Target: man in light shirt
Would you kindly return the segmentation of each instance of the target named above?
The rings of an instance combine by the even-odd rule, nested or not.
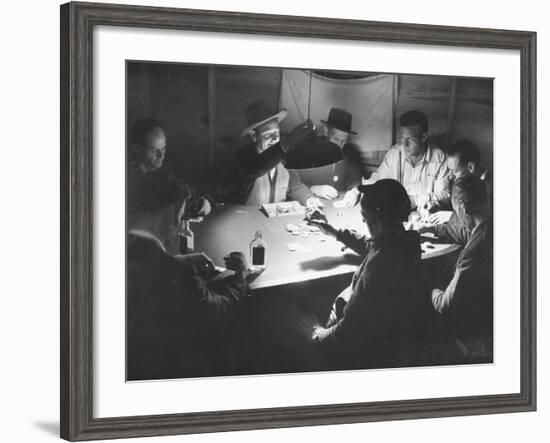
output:
[[[400,182],[404,187],[411,201],[412,209],[428,209],[432,211],[448,206],[450,199],[450,189],[449,170],[447,165],[445,153],[428,140],[428,121],[426,115],[420,111],[412,110],[401,115],[399,120],[400,126],[397,143],[388,151],[378,168],[365,183],[370,185],[381,179],[391,178]]]

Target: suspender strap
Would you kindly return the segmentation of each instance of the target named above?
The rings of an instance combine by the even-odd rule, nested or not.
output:
[[[271,203],[275,202],[275,198],[276,186],[278,171],[278,167],[276,167],[272,178],[270,172],[267,173],[268,177],[270,186],[270,190],[269,203]]]

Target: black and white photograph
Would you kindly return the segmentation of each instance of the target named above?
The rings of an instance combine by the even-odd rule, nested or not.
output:
[[[347,370],[363,370],[452,365],[493,364],[493,78],[323,70],[126,60],[126,380],[132,381]]]

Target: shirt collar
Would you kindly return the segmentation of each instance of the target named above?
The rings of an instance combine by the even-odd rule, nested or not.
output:
[[[424,153],[421,159],[416,165],[417,166],[421,164],[425,164],[430,162],[432,155],[432,148],[431,144],[427,143],[426,151]],[[408,163],[412,165],[409,160],[408,160],[404,154],[404,148],[401,144],[400,146],[400,150],[403,158],[403,161]]]

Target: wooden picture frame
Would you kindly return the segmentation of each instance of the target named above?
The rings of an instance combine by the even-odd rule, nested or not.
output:
[[[404,419],[532,411],[536,409],[536,33],[530,32],[317,18],[84,3],[69,3],[61,6],[61,437],[70,441],[178,434]],[[97,418],[93,417],[93,328],[93,208],[92,80],[93,28],[98,25],[285,36],[439,45],[479,48],[513,49],[520,52],[521,74],[521,316],[521,388],[519,394],[507,394],[279,408],[161,415]]]

